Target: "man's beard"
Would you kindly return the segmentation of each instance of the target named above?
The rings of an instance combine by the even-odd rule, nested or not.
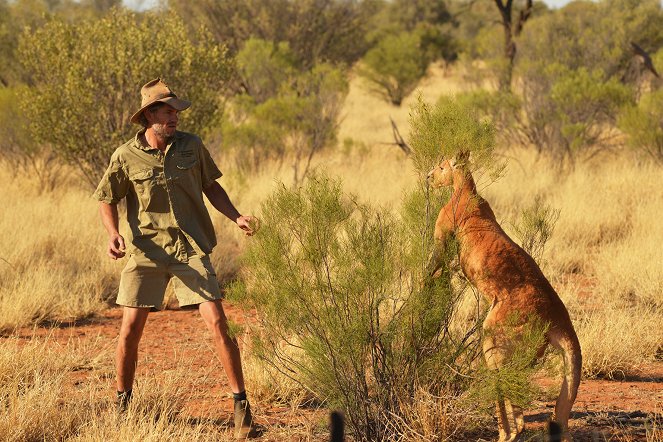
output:
[[[163,140],[167,142],[171,140],[174,134],[174,131],[172,134],[168,134],[166,125],[153,124],[152,129],[156,135],[163,139]]]

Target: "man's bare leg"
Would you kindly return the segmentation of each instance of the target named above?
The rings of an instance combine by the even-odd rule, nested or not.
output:
[[[138,347],[150,309],[144,308],[124,307],[122,321],[116,353],[116,369],[117,373],[116,386],[118,392],[125,392],[131,390],[133,385],[138,357]]]
[[[220,300],[202,302],[199,306],[200,313],[208,328],[212,335],[217,354],[223,366],[233,393],[241,393],[245,391],[240,355],[237,340],[229,336],[227,320]]]

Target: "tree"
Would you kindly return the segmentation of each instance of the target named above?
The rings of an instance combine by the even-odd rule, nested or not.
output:
[[[621,77],[633,55],[632,42],[649,51],[655,52],[663,43],[663,33],[660,29],[660,24],[663,19],[663,10],[659,2],[655,0],[638,1],[634,0],[608,0],[601,2],[573,2],[552,13],[532,18],[531,24],[524,29],[519,44],[519,59],[525,62],[544,64],[553,61],[574,70],[585,68],[591,70],[602,69],[606,78]]]
[[[86,19],[74,25],[55,18],[38,30],[26,30],[20,38],[19,53],[32,86],[20,96],[22,106],[31,117],[30,129],[35,141],[47,143],[68,162],[77,166],[89,183],[96,184],[104,171],[112,151],[136,132],[137,127],[130,124],[129,117],[140,105],[139,85],[160,75],[181,96],[192,100],[192,108],[181,114],[181,125],[183,129],[204,134],[209,127],[219,120],[222,110],[222,92],[232,66],[224,48],[213,41],[210,35],[202,31],[192,34],[178,17],[172,14],[150,13],[142,16],[120,9],[114,9],[101,19]]]
[[[246,41],[253,38],[276,42],[287,42],[295,58],[298,67],[304,70],[310,69],[318,62],[340,63],[351,64],[363,55],[367,48],[365,38],[370,16],[375,12],[377,0],[252,0],[201,0],[194,2],[182,0],[170,0],[168,5],[189,23],[202,23],[212,32],[217,41],[227,44],[232,54],[238,53]]]
[[[308,71],[298,72],[293,68],[281,71],[280,75],[290,72],[289,76],[269,85],[274,95],[266,95],[259,100],[246,94],[233,97],[230,115],[223,127],[224,140],[229,146],[238,147],[245,159],[245,163],[250,167],[258,167],[265,160],[269,158],[281,161],[287,156],[291,156],[294,182],[299,183],[309,172],[311,162],[315,154],[335,141],[341,107],[348,90],[347,78],[345,72],[328,64],[318,64]],[[255,41],[248,48],[253,48],[251,57],[263,54],[270,59],[279,59],[278,55],[271,55],[257,48],[272,47],[271,42]],[[253,82],[259,84],[266,80],[276,80],[272,77],[266,77],[260,74],[253,75]],[[287,45],[281,45],[280,49],[284,55],[288,53]],[[264,67],[270,65],[268,60],[257,65]],[[241,61],[245,54],[239,53],[238,57]]]
[[[262,103],[278,94],[283,85],[296,74],[296,65],[294,57],[287,42],[274,43],[255,38],[251,38],[246,41],[236,57],[237,72],[243,91],[257,103]]]
[[[371,29],[367,35],[368,41],[374,46],[389,36],[397,35],[404,32],[418,35],[421,46],[429,60],[434,60],[441,58],[448,62],[455,60],[457,55],[458,43],[452,36],[452,31],[456,24],[453,19],[446,1],[442,0],[396,0],[384,3],[377,13],[373,16]]]
[[[522,31],[524,25],[531,15],[533,7],[533,0],[525,0],[525,4],[520,11],[516,20],[514,20],[513,13],[513,0],[494,0],[500,14],[504,35],[504,56],[507,61],[504,71],[500,80],[500,90],[504,91],[510,89],[511,85],[513,68],[517,50],[516,45],[516,40]]]
[[[363,60],[363,66],[359,70],[359,74],[367,80],[371,86],[373,92],[395,105],[400,106],[404,98],[413,91],[420,80],[425,74],[430,60],[418,34],[414,33],[403,32],[397,35],[388,35],[378,42],[376,46],[369,50]]]

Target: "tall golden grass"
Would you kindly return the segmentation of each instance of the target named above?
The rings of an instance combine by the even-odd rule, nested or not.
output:
[[[0,424],[0,440],[71,439],[78,440],[224,440],[226,433],[216,436],[207,424],[192,424],[179,413],[179,404],[186,395],[177,384],[187,373],[153,374],[144,381],[155,386],[153,396],[138,397],[127,424],[118,425],[108,397],[108,381],[88,380],[73,398],[63,394],[66,376],[92,356],[75,342],[59,345],[50,340],[34,339],[26,343],[10,336],[15,327],[85,318],[107,309],[116,289],[123,261],[113,262],[105,256],[106,239],[91,192],[70,179],[48,192],[41,192],[35,180],[24,174],[13,174],[11,165],[4,163],[0,170],[0,208],[0,331],[7,337],[0,339],[0,406]],[[509,233],[520,212],[538,197],[561,213],[542,259],[544,271],[569,308],[583,348],[585,377],[616,376],[637,373],[642,363],[660,358],[663,339],[663,247],[663,194],[661,187],[662,166],[638,162],[626,154],[607,154],[565,172],[531,151],[505,146],[499,151],[510,161],[502,179],[480,189]],[[404,192],[415,184],[416,175],[408,159],[393,145],[389,117],[393,117],[407,139],[407,104],[397,109],[367,94],[358,80],[353,80],[344,112],[338,148],[329,150],[316,157],[313,165],[343,179],[345,190],[373,203],[399,209]],[[260,214],[260,204],[279,182],[292,183],[291,169],[268,163],[257,173],[245,177],[233,172],[233,153],[223,152],[216,160],[226,175],[221,182],[241,212]],[[403,426],[404,440],[425,440],[437,431],[456,432],[453,422],[429,414],[466,415],[446,399],[422,397],[419,408],[412,411],[413,423]],[[259,403],[298,402],[305,395],[246,353],[245,362],[248,381]],[[213,217],[220,243],[212,258],[222,282],[234,278],[241,263],[237,258],[247,240],[234,225],[216,212]],[[464,88],[457,76],[449,77],[434,69],[421,88],[427,101]],[[307,423],[297,431],[297,440],[316,440],[316,430]],[[94,356],[105,360],[103,371],[112,376],[110,356]],[[275,389],[285,390],[285,395],[270,394]],[[285,429],[284,438],[294,436]]]

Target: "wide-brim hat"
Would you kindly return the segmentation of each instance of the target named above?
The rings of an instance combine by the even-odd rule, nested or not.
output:
[[[143,121],[140,117],[145,109],[156,102],[161,102],[169,105],[179,111],[187,109],[191,104],[191,102],[177,98],[177,96],[159,77],[142,86],[141,91],[141,107],[138,111],[134,113],[130,120],[132,123],[142,125]]]

